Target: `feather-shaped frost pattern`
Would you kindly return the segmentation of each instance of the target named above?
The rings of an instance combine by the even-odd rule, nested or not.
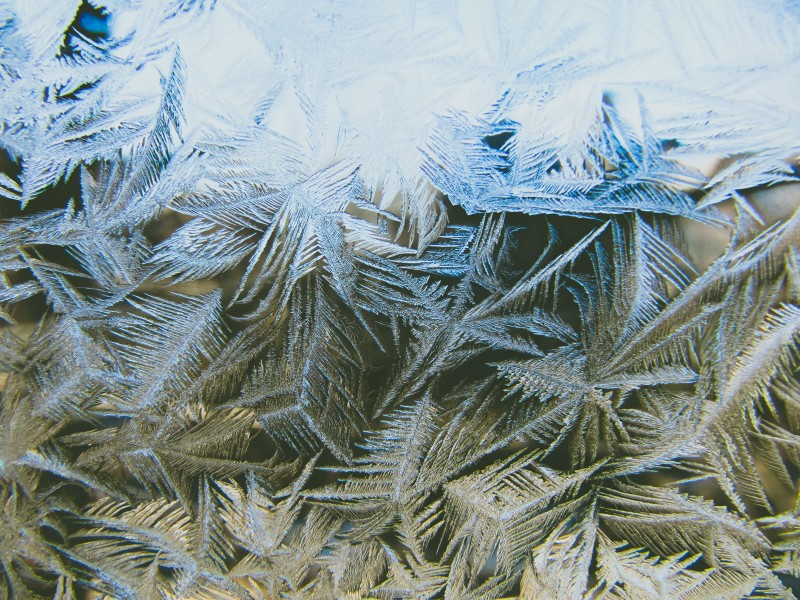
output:
[[[787,600],[800,597],[800,146],[798,2],[721,1],[412,2],[201,0],[122,2],[112,0],[0,1],[0,598],[224,599],[631,600]]]

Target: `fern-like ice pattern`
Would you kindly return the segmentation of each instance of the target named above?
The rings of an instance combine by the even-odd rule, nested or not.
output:
[[[219,599],[790,599],[800,593],[800,212],[797,179],[800,150],[800,6],[794,1],[415,2],[203,0],[0,0],[0,598]]]

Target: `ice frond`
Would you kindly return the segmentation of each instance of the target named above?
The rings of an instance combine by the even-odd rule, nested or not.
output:
[[[124,413],[134,410],[151,409],[161,412],[174,407],[182,389],[187,387],[206,362],[220,352],[226,337],[226,330],[221,318],[221,296],[218,291],[199,298],[181,297],[171,300],[154,297],[131,298],[128,303],[132,312],[116,317],[111,332],[117,340],[111,343],[116,356],[123,366],[124,389],[115,403],[117,409]],[[138,340],[135,345],[128,344],[128,340]]]
[[[686,191],[701,186],[702,178],[669,158],[650,127],[644,112],[642,118],[642,134],[638,134],[609,106],[604,106],[593,130],[587,132],[582,156],[568,159],[559,155],[545,139],[531,145],[528,135],[517,141],[520,125],[501,117],[472,121],[463,115],[452,115],[441,118],[426,150],[423,170],[435,185],[469,213],[501,211],[589,216],[593,214],[613,214],[641,211],[684,216],[703,221],[712,221],[716,216],[700,212]]]
[[[406,2],[202,0],[0,0],[0,598],[233,599],[705,599],[791,600],[800,591],[800,379],[800,210],[798,206],[798,2],[586,2]]]

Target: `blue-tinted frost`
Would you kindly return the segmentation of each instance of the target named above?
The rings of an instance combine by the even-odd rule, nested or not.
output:
[[[602,1],[422,2],[206,0],[0,0],[0,447],[0,598],[605,598],[614,599],[791,598],[798,588],[800,435],[800,220],[796,191],[800,145],[800,11],[796,2],[614,0]]]

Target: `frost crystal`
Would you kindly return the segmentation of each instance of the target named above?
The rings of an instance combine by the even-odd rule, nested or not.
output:
[[[446,598],[736,599],[794,598],[800,588],[800,207],[797,180],[800,151],[800,6],[786,1],[417,2],[202,0],[0,0],[0,598]]]

